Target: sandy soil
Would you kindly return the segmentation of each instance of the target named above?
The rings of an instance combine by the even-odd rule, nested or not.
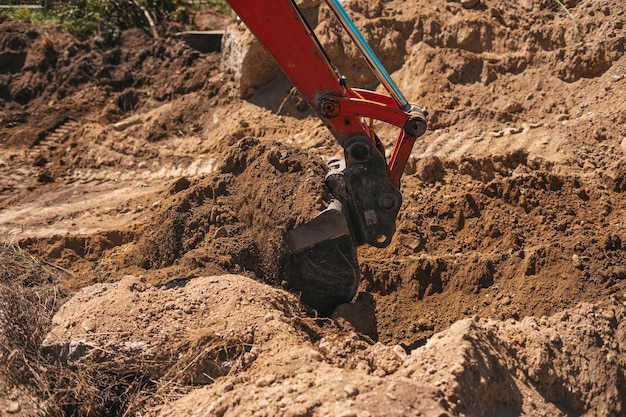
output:
[[[99,48],[52,30],[0,20],[0,227],[23,248],[66,271],[62,285],[77,293],[58,313],[44,348],[71,361],[112,361],[110,354],[122,365],[111,372],[136,374],[137,361],[153,364],[141,369],[163,383],[157,391],[133,405],[135,414],[161,416],[197,415],[372,416],[384,415],[469,416],[618,416],[626,414],[626,331],[623,324],[626,288],[626,60],[625,11],[621,0],[567,1],[571,19],[552,1],[362,1],[349,2],[347,8],[411,103],[429,108],[429,132],[416,143],[402,182],[403,203],[394,240],[387,249],[359,247],[362,281],[356,302],[339,307],[332,319],[319,319],[284,288],[284,235],[323,209],[330,197],[322,185],[326,160],[341,151],[318,119],[290,92],[291,84],[281,76],[243,101],[230,74],[220,69],[220,54],[201,54],[173,36],[155,40],[139,30],[125,32],[119,47]],[[320,9],[316,31],[336,64],[359,87],[378,88],[324,7]],[[11,387],[0,412],[27,415],[45,407],[45,400]],[[389,152],[397,133],[383,124],[377,129]]]

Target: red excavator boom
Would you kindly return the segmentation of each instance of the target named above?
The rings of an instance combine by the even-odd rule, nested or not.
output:
[[[332,162],[326,181],[336,200],[323,212],[310,222],[293,230],[288,239],[292,268],[288,281],[293,289],[301,293],[303,301],[316,309],[322,314],[329,314],[338,304],[350,301],[356,292],[359,280],[359,271],[355,247],[365,243],[380,247],[388,246],[395,231],[395,222],[401,203],[400,180],[415,140],[426,131],[426,111],[408,104],[369,46],[337,0],[325,0],[362,53],[364,58],[390,95],[350,87],[348,81],[331,62],[313,31],[304,18],[294,0],[228,0],[232,8],[267,50],[335,137],[344,150],[345,160]],[[399,128],[399,136],[390,159],[386,161],[382,145],[367,123],[367,119],[383,121]]]

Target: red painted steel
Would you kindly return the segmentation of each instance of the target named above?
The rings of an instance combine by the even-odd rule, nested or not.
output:
[[[354,136],[362,136],[373,137],[364,117],[386,122],[396,126],[402,130],[389,163],[387,174],[395,187],[399,188],[401,176],[411,151],[415,138],[408,137],[404,130],[406,123],[413,115],[399,108],[391,97],[367,90],[350,88],[341,82],[341,77],[329,61],[292,0],[228,0],[232,8],[262,44],[309,103],[341,145]],[[328,97],[334,98],[339,104],[337,111],[331,116],[323,108]]]

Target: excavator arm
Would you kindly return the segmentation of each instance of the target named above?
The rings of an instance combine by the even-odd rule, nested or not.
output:
[[[376,76],[387,91],[388,95],[362,89],[351,88],[348,81],[332,63],[313,31],[304,18],[294,0],[228,0],[232,8],[267,50],[344,149],[344,159],[330,162],[326,182],[335,199],[328,209],[309,222],[291,231],[287,239],[290,252],[290,269],[288,282],[292,288],[300,293],[303,301],[324,315],[330,314],[337,305],[351,300],[357,289],[359,281],[359,269],[356,257],[356,247],[366,243],[378,247],[388,247],[395,231],[395,221],[401,205],[400,180],[415,140],[426,132],[426,111],[412,106],[406,100],[341,5],[338,0],[325,0],[353,41]],[[399,136],[389,162],[385,158],[383,146],[367,123],[367,119],[379,120],[395,126],[399,129]]]

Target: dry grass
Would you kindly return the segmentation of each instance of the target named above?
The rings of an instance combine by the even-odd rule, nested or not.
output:
[[[562,1],[558,0],[554,0],[554,1],[559,9],[560,10],[571,20],[573,27],[574,39],[578,39],[577,40],[581,39],[581,34],[578,22],[574,17],[569,10]]]
[[[224,338],[209,332],[189,336],[183,340],[172,344],[169,354],[170,360],[168,364],[161,363],[159,368],[166,371],[155,380],[155,385],[150,389],[138,393],[124,416],[131,416],[143,407],[170,403],[188,392],[194,386],[211,384],[221,377],[228,375],[232,370],[245,365],[242,356],[252,348],[251,344],[237,338]]]
[[[0,361],[7,364],[0,369],[0,386],[4,383],[22,390],[39,399],[42,413],[49,416],[133,416],[150,404],[164,400],[169,401],[196,385],[210,384],[216,379],[229,373],[233,367],[242,366],[242,356],[252,348],[249,342],[236,339],[226,339],[209,333],[190,336],[171,346],[168,352],[158,352],[158,358],[148,357],[141,351],[119,352],[102,355],[89,355],[77,360],[71,360],[60,352],[42,351],[41,345],[52,325],[52,318],[70,294],[58,283],[63,270],[33,257],[6,238],[0,240]]]
[[[43,413],[52,416],[79,416],[122,415],[131,399],[146,385],[147,378],[142,369],[141,361],[135,361],[130,358],[118,358],[114,361],[71,363],[47,356],[39,349],[51,326],[52,317],[68,296],[67,292],[58,282],[58,276],[62,271],[34,258],[5,237],[0,242],[0,360],[6,364],[0,371],[0,376],[9,386],[20,387],[39,399]],[[111,372],[112,369],[124,369],[124,372]]]

